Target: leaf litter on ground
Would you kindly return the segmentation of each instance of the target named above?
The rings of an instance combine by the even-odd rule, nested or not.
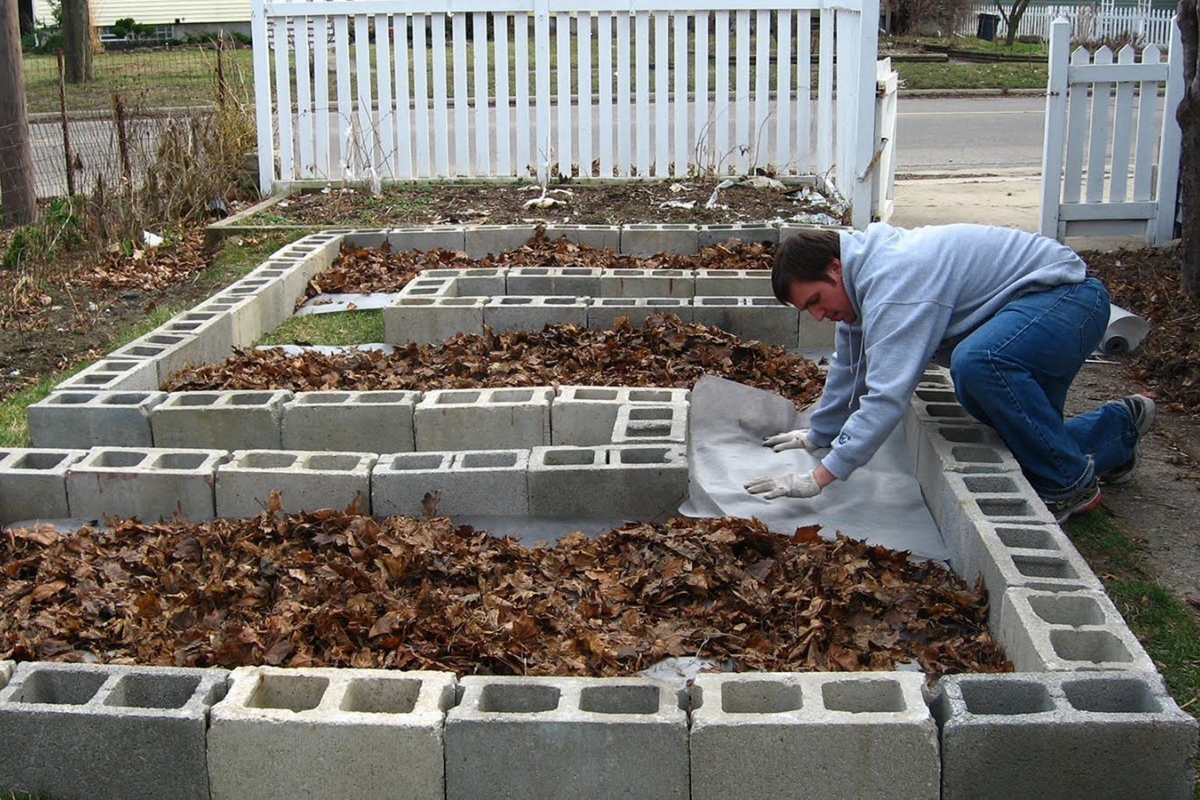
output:
[[[530,547],[440,518],[370,518],[350,508],[284,515],[277,493],[258,517],[198,523],[109,520],[111,527],[14,529],[0,535],[0,658],[190,666],[282,665],[440,669],[469,674],[618,676],[634,674],[669,656],[694,656],[740,670],[803,671],[889,670],[912,661],[930,675],[1011,670],[987,629],[987,595],[941,566],[843,536],[823,540],[813,525],[789,537],[771,533],[758,520],[675,518],[664,524],[630,523],[592,539],[572,532],[552,546]]]

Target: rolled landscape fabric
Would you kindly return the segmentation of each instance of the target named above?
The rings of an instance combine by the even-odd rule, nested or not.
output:
[[[1114,304],[1111,308],[1109,324],[1097,352],[1109,355],[1117,355],[1130,352],[1138,346],[1147,334],[1149,330],[1149,324],[1142,318]]]

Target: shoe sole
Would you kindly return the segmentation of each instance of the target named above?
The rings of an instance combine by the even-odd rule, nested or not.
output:
[[[1139,439],[1147,434],[1153,426],[1156,416],[1156,405],[1152,398],[1142,394],[1138,394],[1133,396],[1139,398],[1144,412],[1140,421],[1134,423],[1139,435]]]
[[[1097,492],[1096,496],[1086,503],[1082,505],[1069,510],[1060,516],[1056,516],[1056,523],[1061,524],[1069,519],[1073,515],[1087,512],[1096,508],[1102,504],[1103,496],[1101,492]]]

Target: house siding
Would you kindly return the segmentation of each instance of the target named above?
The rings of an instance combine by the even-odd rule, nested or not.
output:
[[[248,22],[251,14],[250,0],[90,0],[93,25],[100,27],[112,26],[117,19],[132,18],[139,23],[151,25],[198,25],[219,23]]]

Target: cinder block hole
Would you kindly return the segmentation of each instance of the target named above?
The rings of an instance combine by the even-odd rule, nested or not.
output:
[[[94,374],[80,377],[76,382],[89,386],[94,386],[98,387],[109,383],[117,376],[109,375],[98,375]]]
[[[662,438],[670,435],[672,426],[668,423],[647,423],[634,427],[627,428],[626,435],[631,438]]]
[[[713,306],[730,307],[739,305],[739,298],[733,297],[698,297],[694,299],[699,305],[706,306]]]
[[[197,330],[201,327],[199,323],[187,323],[179,322],[167,326],[167,329],[173,331],[180,331],[191,332]]]
[[[255,295],[258,291],[258,287],[244,286],[235,286],[229,288],[225,293],[239,297],[243,297]]]
[[[436,454],[398,454],[391,460],[391,470],[396,471],[421,471],[434,470],[440,468],[444,457]]]
[[[408,292],[408,296],[422,296],[435,295],[440,290],[437,288],[410,288]]]
[[[101,404],[105,405],[124,406],[135,406],[145,401],[150,396],[146,393],[120,393],[101,398]]]
[[[1011,681],[989,680],[985,679],[977,682],[968,680],[958,683],[967,709],[969,713],[977,715],[1015,715],[1039,713],[1054,710],[1054,704],[1045,685],[1037,683],[1027,683]]]
[[[783,305],[779,304],[778,300],[773,297],[753,297],[749,299],[749,305],[754,306],[766,307],[768,306],[777,308],[781,311],[789,311],[789,309]]]
[[[401,714],[411,713],[415,707],[421,687],[421,681],[414,679],[365,679],[356,680],[349,684],[341,704],[341,710],[349,712]]]
[[[11,464],[11,468],[35,470],[47,470],[54,469],[66,459],[66,453],[24,453]]]
[[[498,275],[498,269],[482,268],[471,268],[463,271],[463,275],[470,277],[493,277]]]
[[[143,360],[124,360],[106,359],[97,363],[97,367],[98,371],[113,372],[125,371],[139,366],[143,366],[146,362]]]
[[[162,345],[171,345],[178,344],[184,341],[184,337],[176,335],[164,334],[156,334],[145,337],[145,341],[151,344]]]
[[[653,307],[682,307],[686,302],[684,298],[651,298],[646,300],[646,305]]]
[[[563,268],[561,274],[568,276],[589,276],[593,274],[593,271],[589,268]]]
[[[535,713],[552,711],[557,708],[560,697],[560,691],[558,687],[541,685],[522,685],[490,684],[482,688],[479,704],[479,711],[495,713]]]
[[[212,308],[222,310],[227,310],[239,304],[233,301],[213,301],[205,305]]]
[[[350,400],[357,403],[367,405],[408,404],[412,402],[412,396],[404,392],[370,391],[350,396]]]
[[[92,699],[106,679],[106,674],[101,673],[48,670],[39,670],[28,676],[23,684],[18,697],[14,698],[17,702],[37,704],[82,705]]]
[[[1127,647],[1118,637],[1107,631],[1054,630],[1050,632],[1050,643],[1056,655],[1068,661],[1083,661],[1093,663],[1127,663],[1133,660],[1132,655]]]
[[[143,708],[174,709],[183,707],[195,692],[201,680],[200,676],[159,676],[148,674],[133,674],[123,676],[105,701],[105,705],[112,706]]]
[[[98,467],[105,467],[128,468],[141,464],[146,459],[147,454],[143,452],[102,451],[92,463]]]
[[[597,302],[598,305],[606,307],[631,307],[636,306],[636,301],[629,298],[600,298]]]
[[[543,276],[549,274],[549,270],[545,268],[539,268],[525,267],[519,269],[519,274],[524,276],[525,275]]]
[[[533,297],[517,297],[507,296],[499,299],[499,305],[530,305],[533,301]]]
[[[271,469],[286,468],[294,465],[298,458],[295,454],[280,452],[250,452],[244,454],[240,460],[240,466],[245,468],[262,469]]]
[[[641,686],[594,686],[582,688],[580,706],[581,711],[605,714],[652,714],[658,712],[660,701],[660,689],[655,686],[645,685]]]
[[[1078,579],[1077,573],[1065,559],[1057,558],[1041,558],[1034,556],[1013,556],[1013,564],[1021,576],[1035,578]]]
[[[344,392],[307,392],[298,396],[296,400],[299,404],[308,405],[332,405],[344,403],[351,397],[350,393]]]
[[[316,471],[344,471],[351,470],[358,466],[363,461],[360,457],[351,455],[322,454],[309,457],[306,463],[307,468]]]
[[[635,449],[615,449],[620,464],[662,464],[668,462],[668,448],[639,447]]]
[[[952,443],[982,444],[986,441],[985,435],[982,430],[974,428],[957,427],[939,426],[938,431],[939,435]]]
[[[951,455],[954,460],[966,463],[986,463],[991,464],[1002,463],[1003,459],[999,452],[989,448],[980,447],[956,446],[951,448]]]
[[[444,393],[437,395],[435,403],[439,405],[460,404],[466,404],[478,402],[481,396],[481,392],[464,391],[451,393]]]
[[[638,389],[632,389],[629,393],[629,398],[631,402],[670,402],[672,399],[672,393],[668,390]]]
[[[183,318],[188,321],[201,322],[212,320],[217,316],[215,313],[210,313],[198,311],[186,314]]]
[[[510,468],[516,466],[519,459],[519,454],[511,451],[493,451],[489,452],[470,452],[462,454],[460,464],[463,468],[472,469],[499,468]]]
[[[803,705],[803,694],[800,685],[773,681],[748,681],[725,682],[721,688],[721,696],[722,710],[727,713],[756,714],[783,713],[801,709]]]
[[[480,304],[481,301],[478,298],[470,297],[464,298],[444,298],[441,303],[442,305],[459,307],[468,306],[474,306]]]
[[[151,468],[183,470],[196,469],[202,466],[206,459],[206,455],[199,453],[167,453],[160,456],[152,463]]]
[[[491,398],[492,402],[501,403],[527,403],[532,401],[534,396],[533,390],[525,389],[510,389],[508,390],[498,390],[491,393]]]
[[[94,399],[97,395],[93,393],[79,393],[63,392],[61,393],[53,394],[48,398],[51,404],[56,405],[77,405],[84,404]]]
[[[929,371],[924,373],[921,380],[925,383],[945,385],[951,385],[951,382],[949,378],[945,373]]]
[[[124,354],[128,355],[148,358],[157,356],[164,352],[166,348],[158,347],[151,347],[139,345],[135,345],[129,347],[124,350]]]
[[[1012,478],[995,475],[977,476],[963,477],[964,484],[968,491],[982,493],[1010,493],[1018,491],[1016,483]]]
[[[1038,617],[1051,624],[1068,625],[1076,627],[1086,625],[1103,625],[1107,620],[1102,608],[1096,599],[1086,596],[1072,596],[1064,594],[1058,594],[1053,596],[1029,596],[1028,601],[1032,610]]]
[[[673,409],[669,408],[655,407],[640,407],[638,408],[631,408],[628,413],[628,418],[633,421],[654,420],[670,420],[673,416]]]
[[[989,517],[1035,517],[1034,509],[1027,500],[1016,498],[1011,499],[1001,498],[986,498],[977,500],[976,503],[982,513]]]
[[[900,685],[894,681],[877,681],[847,680],[827,683],[822,686],[822,699],[827,710],[855,713],[890,712],[905,711],[905,704]]]
[[[652,274],[657,277],[680,278],[684,276],[683,270],[667,269],[663,269],[659,270],[653,270]]]
[[[1037,528],[1019,528],[999,527],[994,530],[1001,542],[1007,547],[1019,549],[1034,549],[1055,550],[1059,549],[1052,535],[1048,530]]]
[[[942,390],[922,389],[918,388],[915,392],[916,396],[920,399],[927,402],[952,403],[956,403],[957,399],[955,393],[949,390]]]
[[[190,407],[211,406],[219,399],[219,395],[189,392],[177,395],[173,398],[176,405],[181,406]]]
[[[1162,704],[1144,682],[1136,680],[1107,678],[1099,679],[1068,681],[1063,684],[1063,691],[1071,705],[1081,711],[1104,713],[1162,713]]]
[[[329,680],[323,677],[295,675],[273,675],[261,675],[261,680],[250,696],[246,706],[253,708],[265,708],[288,709],[297,712],[313,709],[319,704],[328,686]]]
[[[968,417],[966,411],[959,406],[946,403],[931,403],[926,406],[926,412],[932,417],[945,418],[963,418]]]
[[[268,403],[271,399],[274,393],[266,392],[250,392],[248,393],[238,393],[229,396],[229,404],[235,406],[245,406],[262,405]]]
[[[398,299],[398,305],[405,306],[429,306],[434,305],[434,299],[417,297],[406,296]]]
[[[556,450],[545,451],[543,459],[545,464],[549,466],[592,465],[597,463],[597,452],[590,450]]]
[[[582,400],[614,400],[618,398],[619,391],[614,389],[594,388],[582,388],[575,391],[575,399]]]

